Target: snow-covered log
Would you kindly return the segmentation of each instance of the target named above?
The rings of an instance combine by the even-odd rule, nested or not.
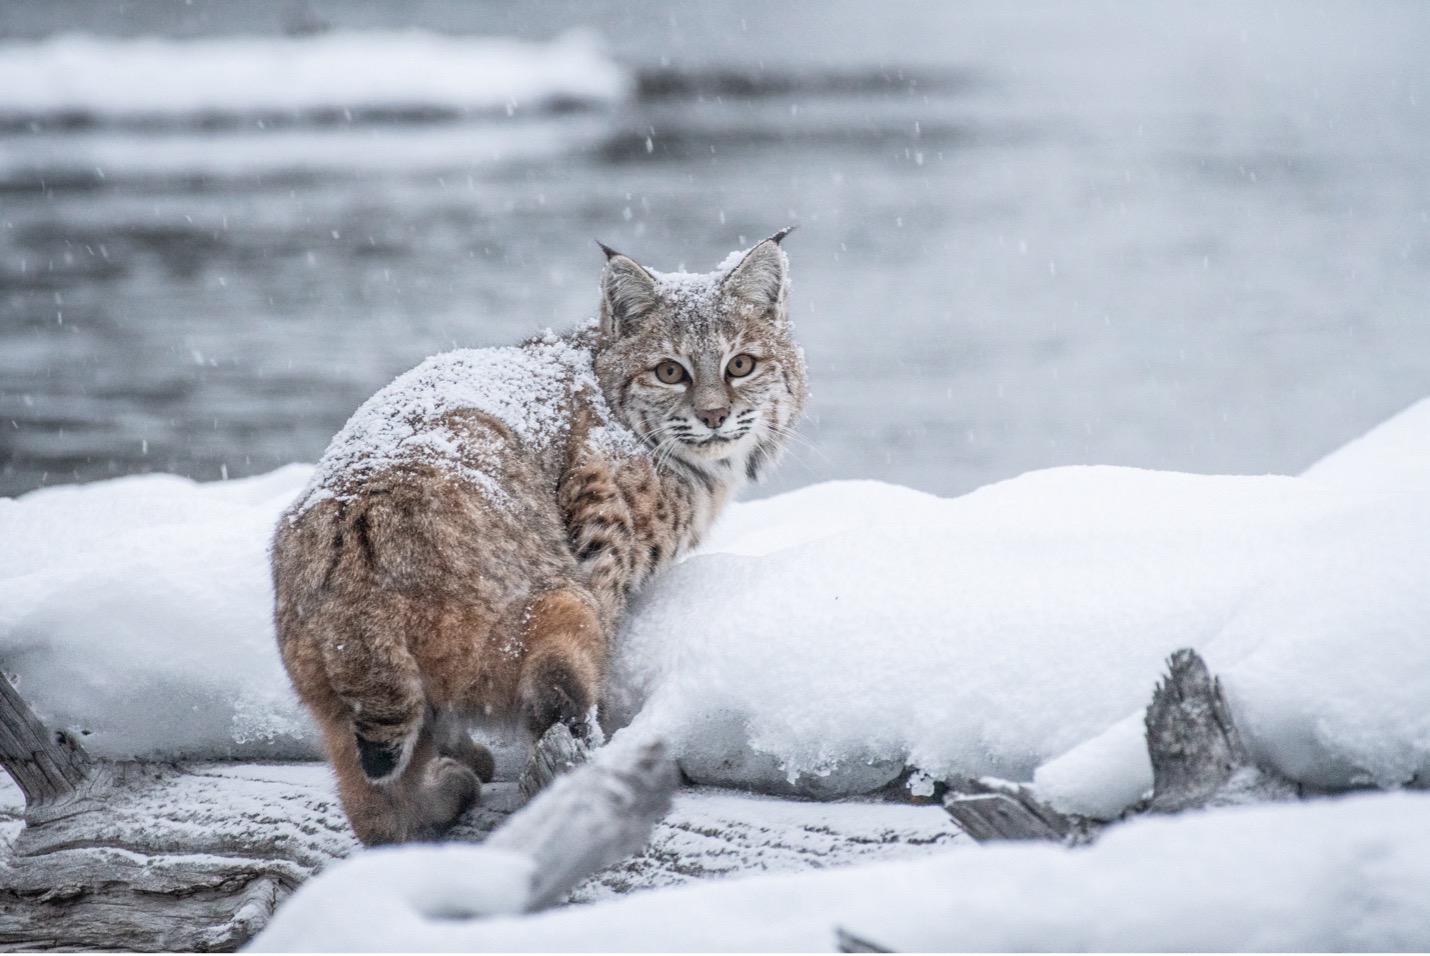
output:
[[[485,845],[492,849],[521,853],[534,860],[533,880],[525,910],[543,909],[561,899],[582,880],[646,846],[655,824],[669,812],[672,795],[681,782],[678,767],[659,741],[652,741],[607,752],[558,778],[493,833]]]
[[[279,904],[324,865],[357,849],[326,779],[297,778],[285,765],[235,767],[100,761],[66,736],[50,734],[8,681],[0,681],[0,761],[26,795],[25,825],[0,863],[0,947],[71,949],[225,951],[238,948],[266,925]],[[492,785],[484,805],[469,813],[453,835],[530,859],[532,878],[522,909],[540,909],[564,897],[578,882],[644,846],[680,779],[674,764],[657,742],[610,753],[562,777],[518,813],[509,813],[520,801],[515,785]],[[555,756],[579,757],[568,738],[539,748],[551,770],[567,769]]]
[[[1193,649],[1180,649],[1168,659],[1168,676],[1157,684],[1145,717],[1145,740],[1153,772],[1152,794],[1127,812],[1175,813],[1215,803],[1294,798],[1300,793],[1295,785],[1275,772],[1258,766],[1250,755],[1233,720],[1220,681],[1212,676],[1203,658]],[[1097,821],[1066,816],[1039,799],[1035,791],[1028,786],[987,778],[956,785],[944,799],[944,807],[962,829],[976,840],[1088,840],[1102,827]]]
[[[0,946],[27,948],[221,951],[235,949],[265,925],[277,904],[322,864],[352,848],[342,817],[330,800],[293,800],[291,787],[170,765],[97,761],[67,735],[50,733],[8,681],[0,678],[0,762],[25,795],[24,827],[0,862]]]

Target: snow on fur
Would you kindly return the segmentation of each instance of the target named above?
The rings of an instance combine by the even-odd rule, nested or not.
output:
[[[590,351],[550,332],[523,346],[456,350],[432,357],[385,386],[360,407],[330,443],[305,494],[300,511],[337,494],[350,481],[381,470],[412,463],[435,465],[462,479],[495,504],[508,501],[498,479],[473,464],[477,449],[462,446],[443,419],[454,411],[478,411],[503,424],[530,454],[540,454],[562,440],[569,430],[567,411],[575,394],[583,391],[600,420],[600,440],[634,448],[635,439],[611,417],[594,374]],[[493,444],[491,456],[498,460],[503,453]]]

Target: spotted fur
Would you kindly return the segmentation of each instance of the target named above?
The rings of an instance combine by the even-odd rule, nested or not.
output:
[[[560,720],[582,734],[598,701],[610,640],[631,594],[695,544],[736,490],[773,465],[805,401],[805,367],[788,319],[788,263],[778,244],[783,232],[706,275],[660,274],[608,249],[598,322],[559,337],[547,335],[512,349],[449,353],[430,360],[374,396],[332,442],[308,490],[281,520],[272,546],[278,640],[292,683],[317,720],[347,814],[359,838],[370,844],[425,838],[441,833],[479,794],[493,761],[466,733],[471,720],[521,720],[534,735]],[[663,362],[677,362],[686,378],[669,384],[654,371]],[[728,372],[734,356],[753,357],[754,371],[737,378]]]

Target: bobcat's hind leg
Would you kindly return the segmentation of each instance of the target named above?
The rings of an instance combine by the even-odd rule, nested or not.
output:
[[[592,732],[586,721],[598,698],[600,681],[606,657],[606,637],[590,597],[572,587],[543,592],[528,604],[524,618],[526,652],[522,664],[519,693],[522,716],[530,731],[538,738],[553,724],[559,721],[569,726],[575,735],[584,739]]]
[[[340,798],[354,832],[366,846],[440,837],[479,796],[481,785],[476,771],[464,763],[440,753],[430,721],[425,722],[415,740],[402,770],[394,777],[375,781],[366,773],[357,735],[348,721],[324,721],[322,727],[329,757],[337,778]]]

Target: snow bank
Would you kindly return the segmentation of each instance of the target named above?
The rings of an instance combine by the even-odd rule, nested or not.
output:
[[[614,659],[606,720],[661,734],[696,781],[829,797],[877,789],[912,764],[935,777],[986,775],[1032,780],[1065,810],[1110,817],[1141,795],[1151,780],[1137,721],[1172,649],[1196,646],[1226,683],[1233,709],[1252,746],[1287,775],[1320,786],[1425,784],[1430,764],[1430,503],[1412,464],[1430,457],[1430,417],[1423,403],[1318,465],[1310,477],[1210,477],[1097,466],[1039,471],[951,500],[871,482],[832,483],[732,508],[700,552],[654,583],[632,607]],[[312,473],[294,465],[261,479],[205,485],[160,475],[48,490],[0,503],[0,660],[51,725],[81,731],[99,754],[210,757],[312,754],[308,724],[291,696],[272,638],[266,548],[272,526]]]
[[[1039,766],[1084,744],[1092,747],[1046,768],[1037,781],[1067,809],[1109,816],[1139,797],[1151,778],[1137,721],[1171,650],[1196,646],[1227,683],[1234,709],[1255,746],[1286,774],[1322,786],[1401,785],[1430,772],[1430,717],[1421,705],[1430,683],[1430,501],[1422,494],[1357,494],[1294,478],[1197,476],[1116,468],[1068,468],[1033,473],[948,501],[865,484],[819,486],[741,508],[736,525],[652,587],[633,608],[616,661],[612,715],[672,740],[686,772],[701,781],[825,796],[871,789],[911,764],[936,777],[995,775],[1028,780]]]
[[[560,103],[609,103],[625,99],[633,89],[633,78],[604,54],[594,36],[577,32],[543,43],[491,37],[449,36],[414,29],[399,31],[337,31],[304,37],[222,37],[179,40],[156,38],[126,39],[63,35],[37,42],[0,42],[0,116],[23,117],[74,114],[107,118],[142,117],[192,118],[219,115],[266,115],[345,110],[494,110],[539,108]]]
[[[1426,491],[1430,489],[1430,398],[1426,398],[1317,462],[1304,472],[1302,477],[1333,488],[1360,492]]]
[[[924,860],[709,882],[525,917],[451,918],[455,913],[500,913],[490,887],[511,864],[478,847],[417,847],[362,855],[303,886],[250,948],[256,951],[312,950],[611,951],[831,951],[837,927],[894,951],[1412,951],[1430,948],[1430,796],[1381,794],[1295,805],[1272,805],[1136,820],[1110,831],[1092,847],[1073,851],[1053,844],[995,844],[972,850],[943,851]]]
[[[0,653],[4,669],[48,726],[70,728],[92,752],[105,756],[316,757],[309,723],[288,686],[273,638],[267,545],[279,513],[302,488],[312,469],[292,465],[261,477],[206,485],[167,475],[124,478],[90,485],[59,487],[0,501]]]

